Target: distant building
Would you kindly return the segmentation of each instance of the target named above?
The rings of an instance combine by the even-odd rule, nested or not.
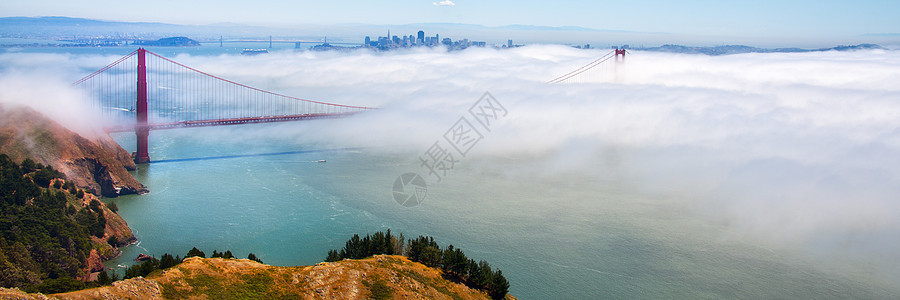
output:
[[[380,36],[373,38],[369,36],[365,36],[365,42],[362,48],[373,48],[382,51],[388,51],[401,48],[420,47],[424,46],[429,47],[443,46],[449,51],[458,51],[466,49],[470,47],[487,47],[487,42],[481,41],[472,41],[467,38],[460,39],[455,41],[450,38],[441,38],[439,34],[432,36],[425,36],[424,30],[419,30],[416,35],[391,35],[389,29],[386,36]],[[326,43],[310,49],[317,50],[345,49],[348,47],[339,47],[330,45]],[[505,45],[496,45],[495,48],[511,48],[523,46],[514,44],[511,38]],[[580,49],[583,46],[573,46]],[[589,45],[584,45],[585,48],[589,48]]]

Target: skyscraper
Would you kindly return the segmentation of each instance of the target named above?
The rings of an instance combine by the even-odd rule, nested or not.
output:
[[[420,30],[417,34],[417,44],[419,44],[424,43],[425,39],[425,35],[424,31]]]

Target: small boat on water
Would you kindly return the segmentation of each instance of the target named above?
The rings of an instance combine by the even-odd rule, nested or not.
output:
[[[320,163],[324,163],[327,161],[325,160],[318,160],[316,162]]]
[[[270,53],[266,50],[268,49],[243,49],[241,53],[243,55],[256,55]]]

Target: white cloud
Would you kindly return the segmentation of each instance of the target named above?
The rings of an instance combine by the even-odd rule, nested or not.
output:
[[[95,64],[104,64],[117,58],[105,57],[92,57],[84,59],[74,59],[69,55],[46,54],[8,53],[0,56],[0,103],[28,106],[39,111],[70,129],[84,136],[90,136],[97,133],[100,127],[97,121],[97,117],[92,110],[83,104],[82,91],[72,87],[70,79],[83,76],[81,67],[95,68]]]
[[[433,5],[438,6],[455,6],[455,3],[450,0],[443,0],[439,2],[433,2]]]

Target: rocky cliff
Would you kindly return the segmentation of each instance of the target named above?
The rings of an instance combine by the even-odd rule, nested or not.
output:
[[[27,107],[0,103],[0,152],[8,155],[12,160],[20,162],[26,158],[30,158],[41,164],[48,165],[63,172],[75,185],[96,195],[107,197],[114,197],[121,195],[147,192],[146,188],[131,176],[127,171],[135,169],[135,165],[129,153],[122,148],[106,134],[98,134],[94,137],[86,138],[67,129],[56,122]]]
[[[56,179],[62,185],[67,181],[72,182],[79,188],[90,192],[79,198],[69,195],[69,200],[74,199],[72,205],[80,210],[91,206],[91,202],[96,202],[106,219],[103,237],[90,236],[95,246],[86,259],[83,276],[79,275],[79,279],[90,280],[103,269],[102,261],[117,256],[120,252],[108,242],[111,237],[115,237],[116,246],[122,246],[137,240],[123,218],[100,201],[96,195],[115,197],[123,194],[147,192],[146,188],[128,173],[129,169],[133,170],[135,166],[129,154],[107,135],[102,134],[90,139],[86,138],[67,129],[30,108],[21,106],[0,103],[0,153],[8,155],[14,162],[22,162],[26,157],[65,173],[66,180]]]
[[[409,260],[401,256],[377,255],[370,258],[318,264],[314,266],[284,267],[266,265],[243,259],[201,258],[193,257],[176,266],[160,272],[156,272],[145,278],[135,278],[116,282],[109,286],[60,294],[50,295],[51,299],[251,299],[489,299],[485,293],[442,278],[440,271]],[[23,293],[17,290],[0,290],[0,299],[46,299],[44,295]],[[506,299],[516,299],[508,294]]]

